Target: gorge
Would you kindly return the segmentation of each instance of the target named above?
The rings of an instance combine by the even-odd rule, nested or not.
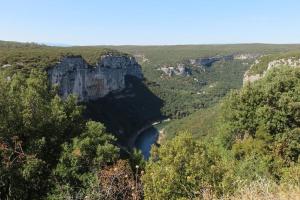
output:
[[[207,185],[207,180],[214,186],[213,193],[227,184],[229,188],[219,195],[227,195],[229,191],[236,190],[236,185],[231,184],[237,180],[255,180],[258,174],[285,179],[296,175],[282,174],[282,169],[293,172],[294,168],[291,164],[297,163],[299,138],[299,52],[276,53],[282,47],[274,45],[266,52],[260,45],[251,50],[252,45],[238,46],[232,45],[216,46],[181,46],[138,47],[134,46],[106,47],[72,47],[66,48],[37,46],[1,47],[0,41],[0,67],[1,71],[0,88],[1,129],[0,148],[2,158],[1,175],[3,183],[0,189],[0,199],[47,199],[71,199],[68,192],[61,187],[71,188],[70,193],[73,197],[82,191],[85,198],[95,187],[98,191],[99,183],[89,186],[93,177],[100,178],[100,184],[107,183],[109,192],[112,185],[123,194],[123,188],[129,186],[126,190],[131,195],[133,191],[132,186],[139,186],[147,199],[179,199],[173,195],[177,188],[169,190],[170,196],[156,198],[148,188],[159,188],[158,195],[163,194],[169,186],[183,184],[189,186],[194,175],[199,182],[194,187],[193,192]],[[242,87],[243,77],[256,74],[263,75],[253,84]],[[174,67],[174,74],[165,76],[160,69],[165,66],[170,70]],[[190,65],[189,60],[197,60],[200,64]],[[222,59],[217,55],[234,55]],[[153,144],[157,144],[157,148],[150,154]],[[130,55],[145,55],[136,58]],[[276,162],[284,159],[288,163]],[[282,64],[292,66],[281,68]],[[192,73],[185,73],[189,68]],[[13,193],[6,192],[13,188]],[[286,152],[281,155],[276,152]],[[119,199],[114,197],[105,199]]]
[[[79,102],[85,103],[96,102],[96,107],[102,110],[100,114],[93,118],[97,118],[101,115],[105,115],[113,109],[104,112],[103,105],[105,100],[110,98],[114,100],[109,100],[110,104],[105,106],[104,107],[115,107],[119,103],[125,107],[125,98],[131,98],[137,94],[134,92],[130,94],[126,94],[126,90],[130,90],[131,85],[134,78],[136,82],[141,82],[143,78],[141,67],[135,59],[134,57],[125,55],[115,55],[107,54],[100,57],[95,66],[90,65],[80,56],[74,56],[64,57],[55,65],[47,70],[49,80],[52,86],[58,86],[60,96],[65,100],[70,94],[77,96]],[[152,144],[156,142],[156,132],[151,131],[153,127],[148,128],[140,134],[136,132],[130,135],[129,130],[124,130],[119,121],[117,125],[113,125],[115,128],[120,126],[119,130],[113,130],[114,134],[121,140],[122,145],[127,146],[130,148],[137,148],[141,150],[146,159],[148,158]],[[123,117],[126,123],[136,123],[128,117]],[[119,114],[123,112],[119,109]],[[100,121],[105,121],[105,119],[100,119]],[[113,121],[116,119],[112,119],[109,121]],[[118,103],[115,101],[120,100]],[[135,137],[134,141],[131,140]],[[110,94],[110,97],[106,96]]]

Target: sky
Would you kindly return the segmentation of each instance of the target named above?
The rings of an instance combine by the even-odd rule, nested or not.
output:
[[[161,45],[184,44],[210,44],[255,43],[300,43],[300,0],[294,0],[0,0],[0,40],[75,45]]]

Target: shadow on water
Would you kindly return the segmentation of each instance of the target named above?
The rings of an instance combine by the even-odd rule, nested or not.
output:
[[[150,153],[152,145],[156,143],[158,139],[159,135],[159,131],[154,127],[150,127],[141,133],[137,138],[135,142],[135,147],[140,150],[141,150],[142,154],[143,154],[145,159],[148,160],[150,156]]]
[[[149,90],[145,84],[145,82],[131,76],[126,76],[126,87],[123,91],[117,92],[112,93],[103,98],[90,102],[86,104],[86,108],[85,117],[90,119],[104,123],[108,130],[109,131],[115,134],[118,139],[119,144],[124,146],[128,146],[131,137],[135,137],[137,131],[147,124],[151,124],[152,122],[163,118],[161,111],[163,105],[163,101]]]

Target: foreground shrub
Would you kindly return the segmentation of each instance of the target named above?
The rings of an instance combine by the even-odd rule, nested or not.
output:
[[[83,123],[81,115],[83,107],[77,106],[75,97],[70,97],[63,102],[56,94],[55,91],[48,87],[48,82],[46,73],[34,70],[28,78],[21,74],[16,74],[9,79],[1,74],[0,77],[0,199],[40,199],[52,186],[51,171],[57,163],[61,148],[60,145],[81,132]]]
[[[299,104],[300,100],[300,68],[284,68],[275,69],[269,72],[263,79],[256,82],[243,88],[239,91],[232,92],[225,100],[223,104],[223,114],[222,129],[219,134],[220,140],[223,145],[228,151],[233,153],[237,166],[236,175],[243,179],[247,179],[250,181],[262,176],[279,181],[282,175],[282,168],[288,168],[298,162],[300,151],[300,122],[299,118],[300,108]]]
[[[222,160],[218,153],[197,141],[194,140],[191,134],[184,133],[177,136],[173,139],[165,143],[158,149],[153,150],[151,159],[147,164],[146,169],[146,173],[142,178],[144,186],[145,199],[175,199],[186,198],[188,199],[201,198],[205,196],[212,196],[220,194],[223,188],[222,182],[226,171],[225,165],[222,165]]]

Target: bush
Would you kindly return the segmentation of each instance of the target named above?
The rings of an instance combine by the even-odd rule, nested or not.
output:
[[[146,173],[142,178],[144,186],[145,199],[175,199],[186,198],[190,199],[195,198],[201,198],[206,195],[217,195],[221,193],[223,189],[222,182],[227,169],[222,163],[222,159],[218,153],[207,146],[193,139],[191,134],[186,133],[182,133],[164,144],[158,149],[153,149],[151,159],[147,164],[146,169]]]

